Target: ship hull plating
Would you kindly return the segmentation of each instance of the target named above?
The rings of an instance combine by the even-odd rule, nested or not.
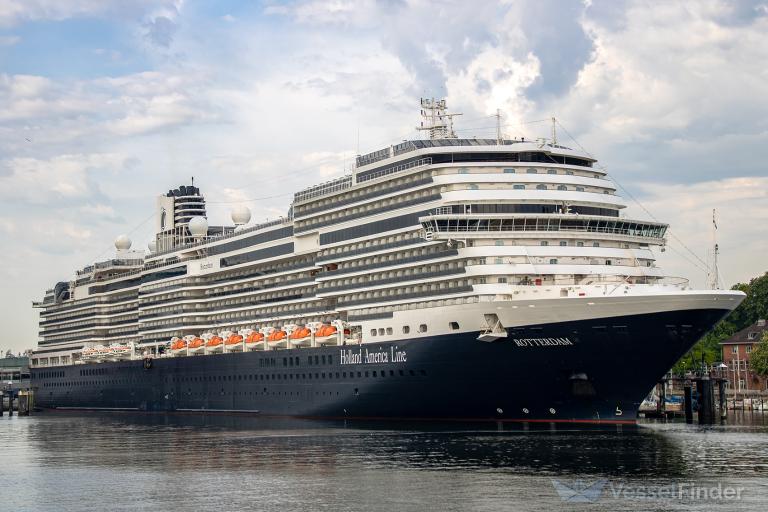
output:
[[[268,415],[319,417],[539,421],[634,422],[640,401],[671,366],[729,311],[721,309],[702,309],[573,321],[508,329],[508,337],[494,342],[479,341],[477,331],[383,343],[154,359],[147,365],[143,360],[34,369],[32,377],[39,405],[46,408],[125,409],[156,411],[245,411]]]

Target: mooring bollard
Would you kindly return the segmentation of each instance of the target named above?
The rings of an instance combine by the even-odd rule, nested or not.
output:
[[[692,397],[692,392],[690,383],[686,383],[684,386],[684,405],[685,417],[686,423],[691,424],[693,420]]]

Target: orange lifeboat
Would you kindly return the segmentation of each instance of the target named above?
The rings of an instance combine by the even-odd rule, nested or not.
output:
[[[281,330],[275,330],[267,338],[269,342],[279,341],[283,340],[286,336],[286,332]]]
[[[206,344],[206,347],[216,347],[223,344],[223,340],[220,336],[214,336],[210,338]]]
[[[296,340],[308,337],[311,335],[311,330],[305,327],[299,327],[292,332],[289,339]]]
[[[316,333],[316,337],[320,338],[321,337],[326,337],[334,335],[337,331],[337,327],[330,325],[323,325],[318,329]]]
[[[200,338],[195,338],[189,343],[188,348],[191,349],[196,349],[202,347],[204,343],[204,340]]]
[[[246,339],[246,343],[249,344],[261,342],[264,340],[264,334],[263,334],[259,332],[252,332]]]
[[[186,348],[187,344],[186,340],[180,339],[179,339],[171,343],[171,350],[180,350]]]
[[[241,344],[244,338],[240,335],[238,334],[233,334],[226,340],[225,344],[228,346],[234,345]]]

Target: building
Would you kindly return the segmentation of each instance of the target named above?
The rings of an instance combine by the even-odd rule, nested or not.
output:
[[[768,379],[758,376],[750,367],[749,360],[754,347],[768,330],[765,319],[760,319],[755,323],[740,331],[720,343],[722,347],[722,359],[727,367],[726,371],[730,384],[731,389],[738,391],[763,391],[768,390]]]
[[[29,358],[26,356],[7,356],[0,359],[0,389],[24,389],[30,387],[30,379]]]

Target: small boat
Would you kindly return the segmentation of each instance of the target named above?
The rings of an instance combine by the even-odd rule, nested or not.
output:
[[[192,354],[204,351],[205,347],[205,340],[200,337],[194,337],[194,339],[188,343],[187,347],[190,354]]]
[[[210,353],[219,352],[223,350],[223,346],[224,342],[223,338],[217,335],[212,335],[205,343],[206,352]]]
[[[225,340],[225,346],[228,351],[243,351],[243,342],[244,338],[241,334],[233,333]]]
[[[254,331],[246,337],[246,347],[251,350],[254,349],[263,348],[265,343],[265,336],[262,332]]]
[[[281,345],[285,345],[287,336],[287,333],[283,330],[276,329],[268,335],[267,340],[268,345],[272,348],[277,347]]]
[[[299,346],[305,344],[309,344],[311,341],[311,331],[309,328],[302,326],[298,326],[289,334],[289,343],[294,346]]]
[[[187,341],[174,336],[171,340],[171,344],[170,348],[172,353],[176,354],[182,351],[186,350],[187,345]]]
[[[338,330],[336,326],[330,325],[325,324],[320,326],[317,330],[315,334],[315,340],[318,345],[325,345],[338,344]]]

